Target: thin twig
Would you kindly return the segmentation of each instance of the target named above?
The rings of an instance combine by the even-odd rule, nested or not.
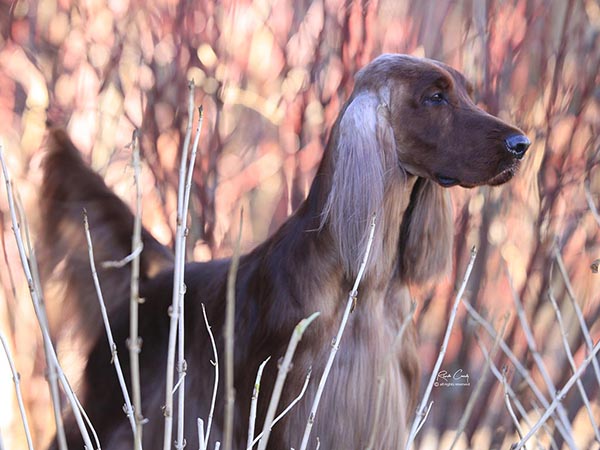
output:
[[[588,179],[584,182],[584,190],[586,199],[590,210],[594,218],[599,226],[600,226],[600,214],[598,211],[597,207],[595,205],[590,188],[590,183]]]
[[[376,220],[375,214],[373,214],[370,225],[370,229],[369,236],[365,252],[356,278],[352,289],[349,294],[346,306],[338,332],[332,343],[332,347],[325,367],[319,383],[304,432],[301,445],[300,450],[306,450],[311,432],[324,388],[335,358],[350,314],[358,298],[358,288],[364,274],[372,246],[374,236]]]
[[[592,361],[600,350],[600,340],[593,348],[592,352],[587,356],[574,374],[570,377],[561,390],[557,392],[553,399],[551,404],[546,408],[542,416],[514,448],[517,450],[521,449],[524,445],[539,429],[549,418],[560,404],[570,389],[582,375]]]
[[[16,241],[22,268],[24,272],[40,329],[52,363],[56,369],[59,380],[70,404],[74,415],[75,421],[81,433],[85,445],[91,449],[93,446],[88,432],[84,423],[77,398],[66,377],[59,362],[51,340],[48,328],[44,325],[40,299],[41,295],[34,283],[31,270],[30,264],[27,258],[23,241],[21,235],[21,229],[16,216],[16,211],[9,172],[5,163],[2,144],[0,142],[0,162],[5,180],[6,189],[13,231]]]
[[[92,436],[96,445],[94,448],[97,450],[101,450],[101,446],[98,435],[89,417],[83,407],[78,398],[75,398],[76,403],[78,408],[81,413],[86,424],[89,429],[91,430]],[[85,447],[84,450],[86,450]]]
[[[305,393],[310,380],[312,370],[310,367],[300,392],[290,403],[278,416],[274,418],[271,424],[270,430],[298,403],[303,397]],[[248,446],[246,450],[251,450],[254,445],[262,438],[264,431],[257,436],[253,440]]]
[[[472,270],[477,253],[475,247],[472,247],[470,255],[470,259],[465,272],[462,282],[455,298],[441,348],[434,366],[422,400],[416,411],[415,417],[408,438],[405,449],[409,450],[414,441],[420,427],[426,421],[426,407],[436,378],[444,358],[459,304],[464,292]]]
[[[139,132],[136,128],[133,133],[132,140],[132,148],[136,202],[132,240],[132,252],[133,258],[131,268],[130,297],[130,334],[128,342],[128,346],[130,361],[130,369],[133,398],[133,410],[135,422],[134,435],[134,449],[142,450],[142,429],[144,422],[142,407],[139,360],[142,342],[139,333],[139,287],[140,255],[142,247],[141,233],[142,229],[142,198],[140,174]]]
[[[389,352],[380,367],[379,374],[377,378],[377,390],[375,406],[375,415],[373,421],[373,426],[367,448],[367,450],[370,450],[374,447],[377,434],[383,399],[385,376],[392,362],[397,359],[397,348],[403,341],[403,337],[408,326],[412,321],[416,307],[416,303],[413,301],[409,312],[402,322],[399,330],[393,341]]]
[[[180,258],[180,273],[178,278],[179,286],[179,297],[178,304],[179,312],[178,316],[177,357],[178,361],[177,368],[179,377],[178,408],[178,416],[176,448],[183,449],[187,443],[184,436],[185,392],[185,378],[187,370],[187,363],[185,359],[185,338],[184,317],[185,309],[184,305],[186,288],[184,279],[186,254],[186,244],[188,232],[188,215],[191,187],[192,176],[194,171],[198,145],[203,122],[203,113],[202,106],[199,107],[199,118],[191,151],[187,172],[185,176],[185,184],[183,192],[184,199],[182,204],[180,233],[178,237],[180,241],[179,248],[180,252],[176,254],[176,258]]]
[[[499,383],[502,384],[503,380],[502,374],[493,361],[491,355],[490,355],[482,342],[480,337],[478,333],[475,334],[476,341],[481,350],[482,354],[483,354],[487,364],[488,364],[492,373]],[[508,383],[506,386],[506,391],[512,401],[521,415],[527,426],[531,428],[531,423],[528,418],[528,414],[525,408],[516,395],[514,391]],[[550,432],[548,435],[552,441],[552,436]],[[539,448],[539,442],[538,445]]]
[[[586,323],[585,318],[577,300],[560,251],[557,245],[554,248],[554,253],[557,264],[562,277],[570,300],[574,309],[587,347],[587,351],[590,352],[593,347],[593,343],[589,329]],[[598,385],[600,386],[600,364],[596,359],[592,360],[592,364]]]
[[[567,337],[568,333],[565,327],[559,307],[553,294],[551,285],[548,294],[550,300],[556,315],[560,330],[563,345],[570,367],[574,373],[576,370],[576,366],[573,355],[568,342]],[[586,393],[585,388],[581,380],[577,380],[577,385],[579,392],[584,404],[597,441],[600,442],[600,431],[598,425],[595,420],[588,397]]]
[[[21,421],[23,425],[27,443],[28,449],[33,450],[33,444],[29,426],[26,414],[20,386],[20,376],[17,371],[10,350],[8,343],[2,332],[0,332],[0,340],[4,349],[12,375],[17,399],[18,406],[21,417]]]
[[[166,371],[165,396],[165,403],[163,412],[165,417],[165,424],[163,440],[163,450],[169,450],[171,446],[173,421],[173,394],[175,359],[177,337],[179,330],[179,321],[182,308],[180,300],[183,295],[184,287],[183,279],[184,271],[183,257],[185,250],[182,244],[184,236],[183,219],[184,213],[183,208],[185,195],[184,193],[188,151],[191,138],[194,109],[194,84],[191,80],[188,84],[189,93],[188,98],[188,121],[182,151],[179,173],[177,215],[175,246],[175,259],[174,264],[172,302],[169,310],[170,316],[170,322]],[[179,416],[178,420],[183,424],[183,417]],[[183,368],[180,360],[179,370]],[[184,388],[179,391],[184,393]]]
[[[219,363],[217,350],[215,340],[210,326],[207,317],[204,303],[201,304],[205,324],[210,338],[214,359],[213,363],[214,369],[214,379],[211,403],[207,420],[206,432],[204,433],[204,443],[201,442],[201,450],[204,450],[208,448],[208,443],[210,435],[218,388],[219,380]],[[203,421],[199,419],[201,423]]]
[[[552,379],[548,372],[541,356],[537,349],[533,333],[527,319],[522,302],[516,290],[511,275],[506,267],[506,272],[510,287],[517,311],[517,315],[521,324],[523,331],[525,335],[528,348],[547,388],[550,393],[556,392],[556,388]],[[567,442],[572,449],[578,448],[573,439],[568,417],[562,405],[558,405],[557,412],[559,418],[563,424],[565,430],[568,434],[569,438]]]
[[[307,328],[320,314],[318,311],[306,318],[301,320],[295,327],[291,337],[285,354],[282,362],[279,367],[277,377],[274,385],[273,390],[266,414],[261,437],[258,444],[258,450],[265,450],[267,445],[271,430],[272,429],[276,411],[284,384],[297,346]]]
[[[252,395],[251,400],[250,412],[249,421],[248,431],[247,448],[251,448],[254,440],[254,434],[256,418],[258,398],[260,390],[260,385],[263,371],[270,358],[270,356],[262,362],[259,367],[257,373]]]
[[[509,359],[519,374],[530,388],[537,399],[541,404],[543,408],[547,408],[550,404],[532,378],[530,374],[509,347],[503,339],[500,339],[499,344],[502,351]],[[469,304],[467,300],[463,299],[463,302],[469,315],[494,339],[495,339],[497,334],[492,325],[485,319]],[[555,422],[557,428],[565,441],[569,441],[569,434],[565,429],[561,421],[557,419]],[[496,377],[501,383],[501,378]]]
[[[111,362],[114,366],[125,403],[125,411],[134,435],[136,434],[136,425],[133,408],[127,388],[117,351],[117,347],[115,342],[113,336],[104,300],[100,285],[95,263],[93,249],[93,245],[90,232],[87,213],[84,209],[83,217],[85,233],[87,242],[89,261],[94,284],[99,303],[102,318],[111,354]]]
[[[549,438],[550,446],[553,450],[559,450],[557,443],[554,439],[553,432],[550,428],[546,422],[542,427],[548,438]],[[541,417],[542,413],[540,408],[536,401],[532,399],[531,406],[537,415],[537,417]],[[527,420],[526,416],[521,416],[524,418],[528,428],[531,428],[531,423]],[[538,439],[537,445],[539,450],[546,450],[542,446]],[[514,403],[516,398],[511,397]]]
[[[490,357],[486,359],[486,363],[483,368],[475,388],[469,398],[462,415],[458,423],[457,430],[453,441],[449,449],[449,450],[453,450],[466,426],[474,408],[476,400],[477,400],[482,390],[490,368],[490,364],[496,353],[499,343],[499,341],[504,334],[509,317],[508,312],[504,317],[500,327],[500,331],[495,339],[490,353]]]
[[[53,407],[53,414],[56,427],[56,440],[59,450],[67,450],[66,437],[64,427],[58,382],[58,378],[54,364],[52,364],[47,346],[47,342],[44,339],[44,353],[47,369],[47,379],[49,384],[51,399]],[[36,254],[35,250],[31,243],[27,220],[20,197],[16,192],[16,204],[19,217],[23,225],[24,236],[30,263],[30,267],[35,288],[39,294],[40,308],[40,315],[39,319],[45,328],[49,329],[48,317],[45,305],[40,279]]]
[[[204,440],[205,440],[204,435],[204,423],[202,419],[198,417],[197,421],[198,437],[199,446],[199,450],[203,450],[205,449]]]
[[[510,400],[510,396],[508,393],[508,384],[506,378],[506,368],[504,368],[502,375],[502,383],[504,390],[504,398],[506,407],[512,420],[518,435],[521,440],[524,433],[516,416],[511,404]]]
[[[105,268],[120,268],[124,267],[130,263],[142,253],[143,249],[143,243],[140,242],[138,246],[129,254],[123,258],[119,260],[104,261],[100,263],[100,267]]]
[[[243,220],[243,207],[240,214],[239,230],[227,278],[226,301],[226,312],[224,332],[225,348],[225,415],[223,445],[224,450],[232,450],[234,409],[235,399],[234,376],[234,354],[235,300],[235,286],[240,257],[240,247],[242,234]]]

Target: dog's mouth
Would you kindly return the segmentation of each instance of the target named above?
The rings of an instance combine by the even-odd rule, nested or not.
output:
[[[449,177],[443,175],[437,174],[436,176],[436,180],[441,186],[446,187],[451,187],[460,184],[459,180],[455,178]]]
[[[504,170],[498,174],[493,177],[484,184],[494,186],[500,185],[507,182],[514,176],[516,172],[517,167],[516,165],[508,168]]]
[[[459,179],[440,174],[436,174],[435,177],[437,183],[444,187],[448,188],[454,186],[459,185],[465,188],[470,188],[481,185],[497,186],[507,182],[515,175],[517,168],[516,164],[503,170],[489,179],[479,182],[468,182],[459,180]]]

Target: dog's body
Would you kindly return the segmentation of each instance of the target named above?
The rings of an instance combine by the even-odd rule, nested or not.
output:
[[[298,448],[317,387],[350,290],[364,251],[371,215],[376,213],[377,223],[371,258],[333,368],[324,392],[311,435],[326,449],[365,449],[374,425],[377,379],[389,354],[395,352],[387,369],[374,449],[399,448],[406,438],[406,421],[414,410],[420,373],[414,328],[409,330],[396,348],[391,345],[410,307],[408,283],[421,283],[441,273],[449,261],[453,235],[451,211],[444,186],[499,184],[511,178],[529,143],[519,130],[481,111],[469,99],[468,84],[459,73],[439,62],[399,55],[383,55],[357,74],[355,91],[337,120],[307,200],[273,236],[241,259],[236,284],[234,450],[245,448],[251,396],[258,365],[271,355],[261,385],[257,424],[261,428],[277,370],[277,361],[283,355],[295,324],[317,310],[322,315],[309,327],[296,352],[280,405],[286,405],[298,394],[310,367],[313,377],[302,400],[273,428],[268,448],[274,450]],[[125,257],[131,247],[132,216],[124,204],[88,169],[64,133],[54,131],[45,165],[42,238],[43,258],[51,268],[62,260],[61,278],[87,318],[94,342],[85,371],[83,404],[97,430],[104,449],[132,449],[132,433],[122,409],[123,403],[105,337],[98,333],[100,319],[91,312],[97,303],[92,287],[80,211],[87,208],[98,262]],[[142,435],[145,450],[162,448],[164,390],[172,282],[172,256],[145,231],[142,259],[140,320],[143,414],[148,420]],[[213,380],[212,352],[200,306],[204,303],[222,355],[226,282],[229,260],[189,264],[186,269],[186,439],[188,448],[198,448],[196,420],[208,416]],[[120,356],[126,375],[129,370],[125,343],[128,336],[128,269],[103,269],[100,275]],[[209,449],[222,437],[224,393],[221,383]],[[82,448],[78,431],[70,422],[67,428],[70,448]],[[65,169],[75,176],[64,176]]]

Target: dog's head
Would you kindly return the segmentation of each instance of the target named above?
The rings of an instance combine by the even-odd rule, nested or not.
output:
[[[456,185],[467,187],[502,184],[513,177],[530,144],[522,131],[487,113],[474,104],[470,97],[472,89],[462,74],[446,65],[432,60],[397,54],[387,54],[379,57],[362,69],[356,76],[355,88],[332,133],[330,157],[334,165],[331,187],[321,220],[321,226],[328,222],[341,253],[341,258],[348,273],[354,273],[366,247],[369,220],[375,212],[380,219],[375,235],[383,239],[384,216],[393,212],[384,210],[386,195],[395,195],[393,202],[403,203],[397,196],[409,174],[420,178],[411,192],[406,192],[404,202],[410,204],[403,215],[400,243],[402,258],[400,271],[407,280],[421,281],[445,270],[452,247],[452,224],[451,204],[445,188]],[[379,249],[384,247],[383,241],[373,245],[373,260],[379,258]]]
[[[357,74],[355,92],[356,98],[375,95],[379,102],[379,109],[384,108],[387,124],[391,129],[390,137],[396,150],[399,164],[410,173],[432,180],[445,187],[460,185],[464,187],[501,184],[512,178],[531,143],[521,130],[487,113],[472,102],[472,86],[461,73],[442,63],[432,60],[402,55],[381,55]],[[385,142],[379,142],[385,147]]]

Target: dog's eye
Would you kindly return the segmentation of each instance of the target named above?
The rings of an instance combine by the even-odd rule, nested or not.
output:
[[[445,95],[441,92],[436,92],[430,96],[426,97],[425,102],[426,104],[433,105],[438,105],[442,104],[447,103],[447,101]]]

